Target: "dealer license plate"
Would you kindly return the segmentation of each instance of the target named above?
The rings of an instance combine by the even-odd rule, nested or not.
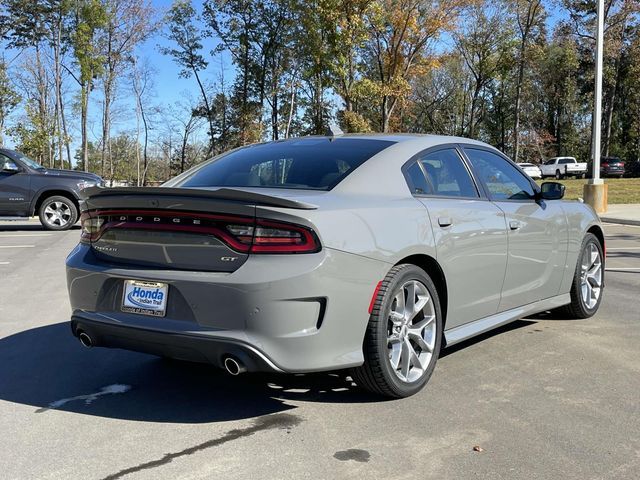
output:
[[[165,316],[168,293],[168,286],[166,283],[141,281],[135,280],[125,280],[123,297],[121,310],[125,312],[162,317]]]

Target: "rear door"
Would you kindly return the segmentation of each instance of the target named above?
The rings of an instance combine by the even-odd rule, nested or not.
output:
[[[507,236],[503,212],[479,192],[467,166],[455,145],[445,147],[426,150],[405,165],[404,172],[413,194],[425,205],[430,219],[436,245],[437,259],[447,279],[448,299],[447,328],[452,328],[494,314],[498,309],[507,260]]]
[[[566,217],[558,201],[536,201],[534,183],[520,172],[512,162],[495,151],[478,147],[465,146],[464,151],[472,166],[475,174],[490,199],[504,213],[508,230],[508,257],[506,274],[499,311],[503,311],[557,295],[559,291],[566,260],[568,231]]]

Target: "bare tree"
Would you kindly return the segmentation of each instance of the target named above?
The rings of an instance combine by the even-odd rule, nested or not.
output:
[[[131,56],[133,49],[151,33],[153,26],[152,18],[153,10],[148,0],[106,0],[107,21],[103,41],[105,59],[102,78],[103,99],[101,169],[104,176],[106,160],[111,161],[110,142],[112,119],[112,106],[116,97],[118,79],[122,76],[124,70],[129,64],[128,60]]]

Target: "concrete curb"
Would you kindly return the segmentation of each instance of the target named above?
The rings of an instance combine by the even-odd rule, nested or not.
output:
[[[640,226],[640,220],[624,219],[601,216],[600,219],[602,222],[609,223],[613,223],[627,225]]]

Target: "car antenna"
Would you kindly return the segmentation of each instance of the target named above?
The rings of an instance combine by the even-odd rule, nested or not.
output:
[[[343,135],[344,133],[337,123],[330,123],[328,127],[327,132],[327,136],[332,137],[330,140],[337,136]]]

